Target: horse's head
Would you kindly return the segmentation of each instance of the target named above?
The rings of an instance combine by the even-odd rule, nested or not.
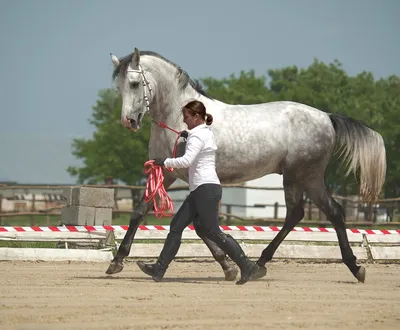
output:
[[[151,89],[149,81],[147,79],[143,68],[140,64],[140,53],[136,47],[132,55],[119,60],[115,55],[111,54],[111,58],[115,67],[114,76],[118,75],[118,90],[122,98],[122,107],[121,120],[124,126],[129,129],[136,130],[140,129],[141,127],[143,116],[149,111],[149,107],[153,97],[152,89]]]

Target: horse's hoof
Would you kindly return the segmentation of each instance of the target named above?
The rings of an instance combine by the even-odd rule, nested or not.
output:
[[[228,281],[233,281],[235,280],[238,273],[238,269],[235,267],[230,267],[229,269],[225,270],[224,269],[225,276],[225,280]]]
[[[362,266],[361,265],[359,269],[355,275],[355,276],[359,282],[360,282],[364,283],[365,281],[366,273],[366,269]]]
[[[122,263],[120,262],[111,262],[111,263],[108,268],[106,272],[106,274],[114,274],[118,273],[122,271],[124,267]]]
[[[252,275],[252,280],[256,280],[261,278],[265,276],[266,276],[267,272],[267,268],[264,266],[263,266],[259,268],[257,272]]]

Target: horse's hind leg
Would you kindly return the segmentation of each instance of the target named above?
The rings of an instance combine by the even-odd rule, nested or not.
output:
[[[200,223],[195,219],[193,223],[197,234],[204,242],[209,249],[213,256],[215,260],[219,263],[223,270],[225,275],[225,280],[230,281],[234,281],[238,273],[238,269],[234,266],[229,263],[226,255],[224,251],[218,247],[216,243],[206,237],[206,233]]]
[[[260,271],[264,270],[266,272],[265,264],[272,259],[274,254],[279,246],[285,238],[293,229],[304,217],[303,194],[304,191],[302,186],[293,179],[289,178],[284,173],[284,179],[283,181],[285,197],[286,207],[287,211],[285,221],[283,227],[270,243],[263,251],[257,263],[260,267]],[[253,278],[258,278],[257,274]]]
[[[357,280],[364,283],[366,274],[365,268],[356,264],[356,258],[349,243],[344,220],[344,213],[342,207],[334,200],[332,196],[327,190],[323,179],[319,179],[308,183],[306,190],[308,195],[315,204],[326,216],[333,225],[336,230],[343,261]]]

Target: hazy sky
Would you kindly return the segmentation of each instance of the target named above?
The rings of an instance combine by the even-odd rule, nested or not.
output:
[[[75,179],[66,174],[66,167],[79,163],[71,154],[71,140],[76,137],[90,137],[94,130],[88,121],[99,90],[112,87],[110,51],[121,57],[129,53],[135,48],[155,51],[179,65],[195,79],[207,77],[223,78],[243,70],[254,69],[258,75],[265,74],[268,69],[292,65],[308,67],[315,57],[327,63],[337,58],[349,74],[354,75],[362,71],[370,71],[377,77],[385,77],[392,74],[400,75],[400,1],[390,0],[214,0],[191,1],[187,0],[117,1],[89,0],[0,0],[0,180],[13,180],[23,183],[74,183]]]

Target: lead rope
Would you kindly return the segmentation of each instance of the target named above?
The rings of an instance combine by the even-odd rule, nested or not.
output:
[[[148,175],[144,196],[144,201],[147,203],[153,201],[154,214],[158,218],[165,216],[172,216],[174,212],[174,208],[173,203],[166,191],[163,184],[164,178],[164,170],[162,166],[155,165],[153,160],[145,161],[144,168],[144,173]],[[173,152],[173,158],[177,157],[176,156],[178,141],[181,136],[182,131],[181,133],[169,127],[163,123],[154,121],[156,124],[163,128],[166,128],[176,133],[178,136],[175,142]],[[165,168],[168,172],[173,172],[173,168]],[[160,201],[157,204],[157,198]]]

